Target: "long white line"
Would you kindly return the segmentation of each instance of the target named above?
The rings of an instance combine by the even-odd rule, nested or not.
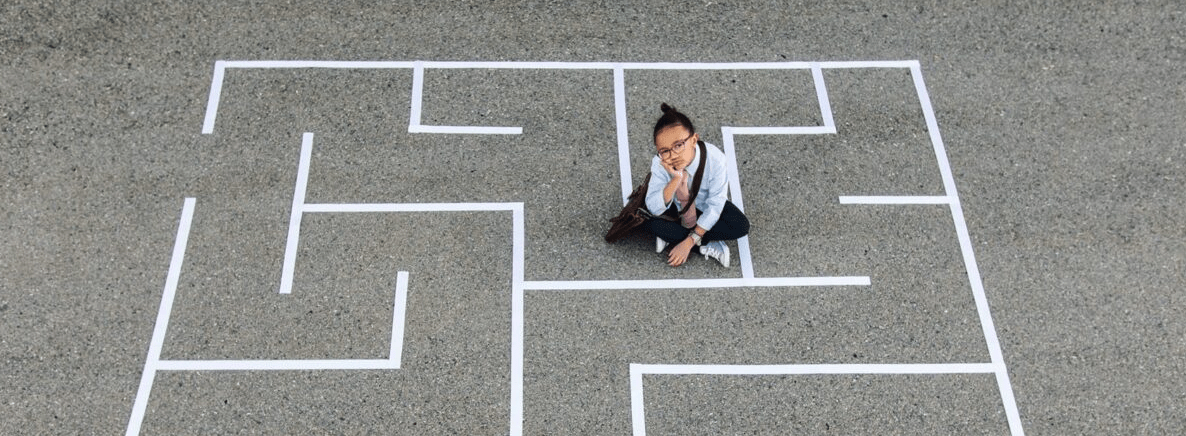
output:
[[[307,131],[303,136],[297,175],[291,208],[290,221],[282,267],[281,283],[279,289],[279,294],[288,294],[292,292],[296,259],[301,225],[303,215],[313,139],[313,133]]]
[[[583,70],[607,70],[615,68],[615,64],[610,62],[543,62],[513,61],[506,62],[458,61],[424,61],[425,67],[439,69],[542,69],[549,70],[560,69]]]
[[[217,115],[224,78],[225,70],[225,61],[216,61],[212,78],[210,92],[208,99],[206,111],[202,129],[202,134],[212,134]]]
[[[304,204],[305,213],[361,213],[384,212],[447,212],[488,211],[515,211],[522,203],[344,203],[340,204]]]
[[[791,127],[730,127],[734,135],[814,135],[831,134],[836,133],[834,126],[793,126]]]
[[[523,203],[514,203],[513,208],[512,263],[512,303],[511,326],[511,367],[510,436],[521,436],[523,421],[523,376],[524,358],[525,264],[525,215]]]
[[[356,370],[379,369],[399,369],[399,364],[389,359],[346,359],[314,360],[175,360],[161,361],[158,369],[168,371],[285,371],[308,370]]]
[[[628,133],[624,69],[617,66],[614,70],[614,89],[616,128],[618,146],[619,168],[623,206],[627,202],[627,198],[633,190],[633,182],[630,165],[630,151]]]
[[[407,61],[327,61],[305,60],[267,60],[241,61],[219,61],[224,63],[227,68],[258,69],[276,69],[309,68],[350,69],[404,69],[413,68],[413,62]]]
[[[954,200],[949,196],[839,196],[839,204],[870,204],[893,205],[944,205],[951,204]]]
[[[290,60],[220,60],[226,68],[257,69],[327,68],[332,69],[405,69],[414,68],[415,63],[419,62],[427,68],[440,69],[570,69],[583,70],[594,69],[609,70],[620,67],[627,69],[650,70],[756,70],[783,69],[810,69],[817,65],[821,68],[831,69],[878,68],[910,68],[915,61],[845,61],[811,62],[796,61],[784,62],[722,62],[712,63],[696,62],[686,63],[664,62],[541,62],[519,61],[360,61]]]
[[[991,360],[999,368],[997,372],[998,386],[1010,427],[1012,436],[1022,436],[1024,432],[997,334],[974,254],[969,233],[943,142],[939,132],[937,120],[922,75],[920,65],[916,62],[911,67],[911,72],[943,180],[945,191],[951,199],[950,206],[952,216],[972,291]]]
[[[999,365],[988,363],[943,363],[939,364],[793,364],[771,365],[694,365],[672,364],[641,364],[631,365],[632,369],[636,367],[641,374],[685,375],[810,375],[833,374],[884,374],[889,375],[912,374],[949,374],[994,373],[999,369]]]
[[[406,312],[409,273],[406,271],[399,271],[397,275],[397,281],[395,291],[395,297],[393,313],[392,329],[389,359],[394,363],[396,368],[400,367],[402,359],[402,350],[405,336]]]
[[[139,387],[134,403],[126,432],[129,436],[139,434],[146,410],[156,373],[159,369],[160,358],[183,263],[194,212],[196,200],[192,198],[185,198],[183,208],[167,275],[155,325]]]
[[[522,134],[523,131],[521,127],[502,127],[480,126],[437,126],[417,125],[409,127],[409,133],[425,133],[448,134],[479,134],[502,135],[515,135]]]
[[[868,276],[840,276],[836,277],[784,277],[760,278],[690,279],[628,280],[555,281],[528,281],[523,283],[524,289],[533,290],[571,291],[582,290],[641,290],[656,289],[660,290],[673,289],[764,287],[806,287],[829,286],[868,286],[872,283]]]

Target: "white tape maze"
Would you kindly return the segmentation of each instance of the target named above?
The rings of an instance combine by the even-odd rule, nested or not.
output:
[[[621,190],[623,199],[632,189],[626,122],[626,73],[638,70],[806,70],[812,73],[822,126],[722,127],[722,146],[729,159],[731,201],[744,210],[734,138],[746,135],[827,135],[837,133],[822,71],[829,69],[896,69],[910,71],[943,182],[944,196],[840,196],[840,204],[946,205],[950,210],[990,358],[986,363],[892,364],[691,365],[675,363],[636,363],[629,366],[631,421],[634,436],[646,435],[643,375],[707,375],[908,374],[991,374],[995,377],[1011,434],[1023,435],[1021,421],[972,248],[964,216],[928,93],[918,61],[727,63],[464,62],[217,61],[215,65],[202,131],[205,135],[214,132],[225,74],[244,69],[403,69],[412,71],[409,133],[430,134],[514,135],[524,133],[521,127],[422,125],[421,118],[425,71],[436,69],[563,69],[600,70],[613,75]],[[475,211],[509,213],[513,219],[512,264],[509,367],[510,371],[508,435],[518,436],[524,433],[524,295],[532,291],[561,290],[655,289],[822,286],[869,286],[869,276],[825,277],[755,277],[748,237],[737,241],[742,277],[721,279],[550,281],[527,281],[524,276],[525,228],[523,203],[375,203],[329,204],[306,203],[305,196],[315,134],[303,133],[278,293],[291,294],[302,219],[307,214],[438,212],[442,213]],[[300,360],[161,360],[161,354],[176,293],[197,198],[186,198],[184,203],[158,315],[126,434],[139,435],[156,375],[163,371],[191,371],[400,370],[409,279],[407,272],[397,272],[389,356],[385,359]]]

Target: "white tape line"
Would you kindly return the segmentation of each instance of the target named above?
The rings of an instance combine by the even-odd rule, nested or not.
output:
[[[816,62],[812,67],[812,72],[814,84],[816,89],[817,97],[824,126],[831,131],[827,133],[836,133],[835,125],[829,99],[826,85],[823,78],[822,67]]]
[[[808,69],[818,65],[823,68],[849,69],[854,68],[910,68],[915,61],[850,61],[828,62],[759,62],[721,63],[625,62],[621,63],[603,62],[480,62],[458,61],[427,61],[422,63],[426,68],[443,69],[611,69],[620,67],[627,69],[650,70],[756,70],[783,69]],[[309,60],[231,60],[222,62],[229,68],[277,69],[304,68],[371,69],[397,69],[414,68],[414,62],[404,61],[341,61]]]
[[[722,126],[722,137],[726,162],[726,166],[731,200],[738,209],[744,212],[745,208],[741,191],[734,139],[735,128]],[[743,278],[752,279],[754,274],[748,236],[737,239],[739,255]]]
[[[912,374],[953,374],[996,373],[1000,366],[989,363],[954,363],[952,364],[800,364],[778,365],[691,365],[669,364],[640,364],[632,365],[632,371],[636,365],[639,373],[646,374],[683,375],[794,375],[851,374],[882,374],[889,375]]]
[[[413,132],[420,127],[421,119],[423,91],[423,80],[424,70],[422,62],[415,62],[413,69],[413,78],[410,113],[409,120],[409,132]]]
[[[302,218],[304,211],[304,206],[313,138],[313,133],[307,131],[303,136],[297,175],[291,208],[290,221],[282,267],[281,283],[279,289],[279,294],[288,294],[292,292],[296,259]]]
[[[524,328],[525,294],[524,290],[525,278],[524,258],[525,254],[525,223],[524,208],[522,203],[514,203],[513,208],[512,273],[511,353],[510,435],[518,436],[522,435],[523,409]]]
[[[872,283],[868,276],[840,276],[836,277],[792,277],[756,278],[704,279],[623,280],[563,281],[524,281],[524,289],[531,290],[571,291],[578,290],[641,290],[654,289],[658,290],[677,289],[763,287],[806,287],[839,286],[868,286]]]
[[[407,271],[399,271],[397,275],[397,281],[395,289],[395,299],[393,309],[393,315],[391,341],[389,359],[394,363],[396,368],[399,368],[402,360],[402,350],[405,336],[406,314],[406,310],[408,286],[408,277],[409,275]]]
[[[906,60],[904,61],[842,61],[820,62],[818,64],[821,68],[830,69],[853,69],[876,68],[911,68],[918,65],[917,60]]]
[[[480,134],[503,135],[515,135],[522,134],[522,127],[500,127],[478,126],[439,126],[417,125],[409,127],[409,133],[425,133],[448,134]]]
[[[224,78],[225,70],[225,65],[223,61],[217,61],[215,64],[205,116],[202,129],[202,134],[212,134],[217,115]]]
[[[139,387],[134,403],[126,432],[128,436],[139,434],[146,410],[156,373],[159,369],[160,358],[173,306],[192,222],[196,200],[192,198],[185,198],[183,208],[167,275],[155,325]]]
[[[760,70],[783,69],[806,69],[811,68],[812,63],[806,62],[762,62],[686,63],[657,62],[655,63],[620,63],[621,66],[626,69],[649,70]]]
[[[179,360],[161,361],[159,369],[167,371],[285,371],[308,370],[353,370],[398,369],[399,365],[389,359],[339,359],[337,360]]]
[[[953,199],[948,196],[839,196],[839,204],[869,204],[892,205],[945,205],[953,203]]]
[[[1004,359],[975,257],[969,233],[943,142],[939,132],[937,120],[922,75],[920,66],[916,60],[911,67],[911,72],[940,170],[943,180],[945,191],[951,200],[950,207],[957,234],[986,343],[992,362],[999,365],[998,376],[1003,404],[1010,427],[1012,436],[1020,436],[1024,434],[1018,410],[1007,375]]]
[[[227,68],[274,69],[309,68],[350,69],[405,69],[413,67],[413,62],[405,61],[327,61],[305,60],[256,60],[254,61],[218,61],[224,63]]]
[[[798,127],[730,127],[734,135],[814,135],[831,134],[836,133],[834,126],[800,126]]]
[[[742,271],[742,277],[746,279],[754,279],[755,275],[752,258],[751,249],[748,238],[748,235],[740,237],[736,241],[738,248],[739,259]]]
[[[643,375],[638,364],[630,364],[630,371],[631,412],[632,418],[632,436],[645,436],[645,416],[643,384],[642,375]]]
[[[619,167],[623,206],[627,202],[627,198],[633,190],[633,184],[630,163],[630,155],[627,122],[626,96],[625,92],[624,70],[618,66],[614,70],[614,87],[616,128],[618,147]]]
[[[362,213],[385,212],[456,212],[479,211],[514,211],[517,207],[521,207],[521,203],[345,203],[341,204],[305,204],[303,208],[305,213]]]

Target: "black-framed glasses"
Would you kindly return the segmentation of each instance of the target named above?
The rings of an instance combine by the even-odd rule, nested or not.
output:
[[[670,158],[671,155],[681,153],[688,140],[692,138],[695,134],[694,133],[683,139],[677,142],[671,147],[667,149],[658,151],[658,153],[661,158],[666,159]]]

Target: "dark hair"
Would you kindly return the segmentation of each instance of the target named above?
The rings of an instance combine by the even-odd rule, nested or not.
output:
[[[693,124],[687,116],[665,103],[662,103],[660,107],[663,114],[658,120],[655,125],[653,134],[653,138],[657,137],[658,133],[665,128],[675,126],[682,126],[686,128],[690,134],[694,134],[695,130]]]

